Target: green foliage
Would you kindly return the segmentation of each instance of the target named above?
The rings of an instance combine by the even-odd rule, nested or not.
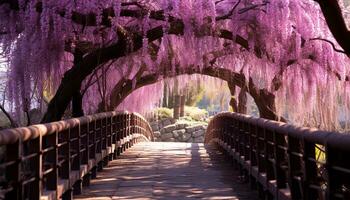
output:
[[[201,109],[197,107],[192,107],[186,106],[185,109],[185,116],[187,116],[196,121],[202,121],[206,119],[208,115],[208,113],[205,109]]]
[[[197,84],[199,85],[192,84],[192,85],[187,87],[187,92],[185,104],[189,106],[195,106],[203,97],[205,93],[205,91],[203,85]]]
[[[169,118],[173,117],[173,110],[168,108],[162,107],[161,108],[157,108],[155,111],[156,115],[157,113],[157,118],[160,119]]]
[[[205,89],[203,84],[199,83],[194,80],[190,80],[186,85],[186,87],[179,93],[175,85],[172,91],[166,82],[163,91],[164,95],[163,96],[163,102],[162,106],[164,107],[173,108],[174,106],[174,101],[176,93],[185,95],[185,105],[192,106],[196,106],[201,100],[204,97],[205,93]]]

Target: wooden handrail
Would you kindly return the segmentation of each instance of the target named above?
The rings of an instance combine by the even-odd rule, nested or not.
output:
[[[111,160],[115,159],[121,153],[134,144],[140,141],[153,141],[153,133],[151,128],[147,121],[139,114],[126,112],[108,112],[50,123],[5,130],[0,131],[0,146],[3,152],[3,158],[0,162],[0,172],[4,173],[5,180],[2,180],[2,186],[1,190],[4,194],[6,199],[72,199],[72,195],[81,193],[81,189],[83,185],[88,185],[91,178],[96,177],[96,172],[102,169]]]
[[[350,135],[302,127],[299,127],[284,123],[249,116],[243,114],[226,112],[216,115],[209,123],[205,139],[205,143],[217,143],[234,161],[241,170],[243,177],[258,189],[260,195],[272,199],[303,199],[307,200],[320,199],[350,199]]]

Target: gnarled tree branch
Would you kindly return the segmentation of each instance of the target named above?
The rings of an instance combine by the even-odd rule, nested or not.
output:
[[[325,18],[328,26],[330,30],[340,46],[342,47],[345,53],[349,56],[350,56],[350,32],[348,29],[344,19],[342,13],[341,9],[337,0],[316,0],[314,1],[318,2]]]

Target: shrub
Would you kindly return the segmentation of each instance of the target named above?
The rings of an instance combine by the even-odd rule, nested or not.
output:
[[[186,106],[185,109],[185,116],[188,116],[192,118],[193,120],[198,121],[205,121],[206,117],[207,119],[208,113],[205,109],[201,109],[197,107],[192,107]]]
[[[156,114],[157,112],[157,115],[158,119],[171,118],[173,117],[173,110],[168,108],[162,107],[161,108],[157,108],[155,111]]]

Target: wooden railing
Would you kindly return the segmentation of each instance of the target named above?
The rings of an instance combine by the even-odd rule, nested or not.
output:
[[[0,199],[3,198],[11,200],[22,199],[72,199],[72,195],[81,193],[82,186],[89,185],[90,179],[96,177],[96,172],[102,169],[109,161],[117,158],[117,156],[138,141],[146,140],[153,140],[153,133],[147,121],[141,116],[135,113],[121,112],[109,112],[51,123],[7,130],[0,131],[0,140],[1,154],[2,158],[0,162],[1,184]]]
[[[214,117],[209,124],[205,140],[206,143],[213,142],[219,144],[222,148],[233,160],[236,166],[241,170],[242,176],[245,181],[250,182],[252,187],[258,189],[260,197],[266,199],[298,199],[313,200],[322,199],[335,200],[339,199],[350,200],[350,135],[297,127],[283,123],[257,118],[235,113],[221,113]]]

